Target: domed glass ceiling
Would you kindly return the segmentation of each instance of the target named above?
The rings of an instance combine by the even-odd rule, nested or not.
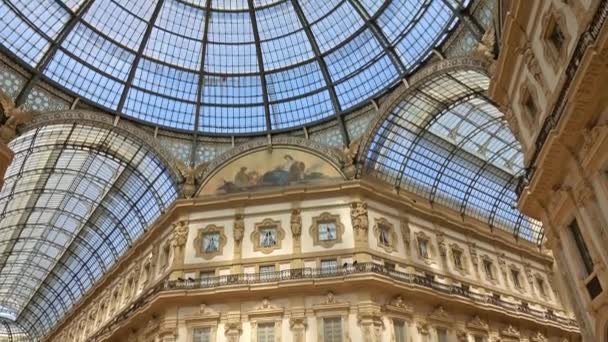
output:
[[[105,109],[156,125],[211,134],[260,133],[287,129],[331,119],[378,95],[410,73],[429,57],[432,49],[443,42],[458,20],[457,12],[467,5],[468,1],[445,0],[157,0],[6,0],[0,3],[0,41],[4,48],[43,78]]]

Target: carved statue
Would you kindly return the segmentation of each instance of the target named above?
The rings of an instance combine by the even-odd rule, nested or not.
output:
[[[411,234],[410,228],[409,227],[409,223],[406,219],[402,219],[401,222],[401,232],[404,240],[406,252],[407,256],[408,255],[410,254]]]
[[[172,247],[182,247],[186,244],[187,240],[188,232],[189,228],[185,221],[181,220],[174,225],[173,233],[171,239],[171,243]]]
[[[191,198],[195,194],[196,190],[196,185],[199,178],[203,170],[207,167],[207,163],[202,163],[195,167],[191,166],[177,165],[182,175],[182,191],[183,195],[187,198]]]
[[[437,232],[436,235],[440,255],[442,258],[446,258],[447,252],[447,247],[445,241],[444,234],[441,232]]]
[[[484,59],[491,62],[495,60],[494,49],[496,41],[495,36],[495,31],[493,26],[492,26],[486,30],[476,48],[474,52],[475,54]]]
[[[351,218],[354,230],[362,233],[368,231],[369,225],[367,203],[361,201],[359,202],[355,202],[351,203]]]
[[[469,250],[471,258],[472,264],[473,262],[474,267],[477,267],[478,263],[478,258],[476,245],[474,242],[470,242],[469,245]]]
[[[335,297],[333,292],[329,291],[326,295],[326,299],[325,304],[334,304],[335,302]]]
[[[31,113],[27,111],[24,111],[18,108],[7,108],[3,107],[4,115],[6,119],[0,126],[0,141],[7,144],[14,139],[17,133],[17,126],[24,123],[31,121],[32,117]]]
[[[241,214],[237,214],[236,216],[235,214],[234,230],[233,235],[234,233],[234,238],[236,243],[240,244],[243,238],[245,229],[244,216]]]
[[[299,237],[301,234],[302,225],[301,216],[301,210],[299,209],[293,209],[291,215],[291,230],[294,237]]]
[[[352,167],[356,162],[356,156],[357,158],[360,143],[360,139],[359,139],[352,141],[348,147],[344,147],[342,151],[342,158],[343,167],[346,168]]]

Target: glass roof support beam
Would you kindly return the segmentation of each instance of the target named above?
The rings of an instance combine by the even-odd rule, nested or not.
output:
[[[488,220],[490,227],[494,227],[494,224],[499,206],[499,202],[501,198],[505,195],[512,185],[514,189],[517,182],[517,177],[513,177],[509,182],[505,183],[505,184],[499,193],[493,204]]]
[[[71,236],[71,240],[67,242],[68,248],[63,249],[58,256],[56,262],[52,265],[51,269],[47,274],[44,279],[39,285],[37,290],[32,292],[30,299],[26,302],[25,306],[27,306],[31,300],[37,293],[44,283],[45,284],[49,274],[54,271],[57,266],[59,260],[61,260],[71,247],[74,240],[76,240],[83,228],[90,224],[91,220],[99,210],[100,206],[99,205],[94,209],[93,209],[85,220],[81,223],[79,228],[75,230],[73,236]],[[112,184],[100,198],[98,202],[99,204],[103,203],[110,193],[112,193],[116,188],[116,184],[122,184],[121,180],[128,176],[127,167],[124,167],[116,178]],[[130,247],[132,243],[130,236],[123,225],[118,225],[117,228],[121,230],[121,232]],[[137,157],[143,146],[144,145],[140,145],[137,151],[126,165],[131,165],[135,157]],[[99,256],[93,252],[92,255],[82,264],[86,264],[90,259]],[[116,255],[115,251],[111,252]]]
[[[196,153],[198,146],[198,134],[200,123],[200,116],[202,103],[202,99],[204,87],[204,74],[205,64],[207,45],[209,24],[211,17],[211,4],[212,0],[206,0],[205,11],[205,20],[202,40],[201,45],[202,45],[201,52],[201,59],[199,71],[199,77],[197,85],[197,91],[194,124],[194,130],[192,139],[192,147],[190,155],[190,167],[194,167],[196,164]]]
[[[267,85],[262,52],[259,33],[256,16],[254,4],[254,0],[248,0],[248,4],[250,17],[255,43],[257,59],[259,67],[260,77],[262,89],[267,132],[269,133],[272,131],[272,127],[269,101]]]
[[[148,20],[147,26],[139,46],[137,53],[134,58],[133,62],[126,81],[118,104],[116,110],[117,115],[120,116],[127,98],[130,89],[135,75],[140,61],[148,41],[157,18],[163,5],[164,0],[158,0],[149,21]]]
[[[342,111],[338,99],[337,94],[326,63],[322,56],[321,52],[315,37],[310,28],[310,25],[304,14],[303,10],[297,0],[291,0],[294,9],[311,45],[312,49],[319,64],[324,80],[326,83],[333,109],[336,115],[340,131],[342,135],[343,142],[345,146],[349,146],[350,142],[350,138],[346,129],[343,116],[341,115]]]
[[[510,145],[506,145],[500,150],[491,158],[485,160],[482,166],[478,169],[476,173],[471,180],[471,182],[468,186],[463,199],[460,210],[461,214],[465,213],[467,205],[473,189],[473,185],[477,182],[479,178],[488,167],[496,167],[492,163],[496,158],[500,157],[500,152],[506,149],[512,148],[516,144],[515,142]],[[514,176],[510,175],[510,178],[514,178]]]
[[[421,90],[418,90],[418,93],[429,99],[432,102],[436,103],[435,109],[429,120],[419,127],[419,132],[416,137],[412,143],[408,148],[404,156],[404,160],[397,175],[395,182],[395,186],[399,189],[409,160],[410,160],[414,149],[419,143],[425,133],[428,132],[428,128],[439,118],[439,114],[445,112],[451,107],[465,99],[471,95],[468,94],[462,99],[445,103],[425,93]],[[406,130],[409,128],[402,128]]]
[[[359,0],[347,0],[355,9],[358,13],[363,19],[367,27],[368,27],[382,47],[385,52],[389,57],[398,71],[401,78],[405,75],[407,69],[395,51],[394,46],[390,43],[388,39],[382,30],[375,21],[369,14],[362,5]]]
[[[85,0],[85,1],[69,20],[59,33],[56,40],[51,41],[51,47],[46,52],[34,70],[33,74],[25,85],[21,90],[15,100],[16,107],[23,105],[26,101],[28,96],[32,89],[39,80],[43,71],[53,58],[63,42],[72,30],[90,8],[94,1],[95,0]],[[67,7],[63,1],[55,0],[55,1],[67,10],[67,12],[71,13],[71,9]]]
[[[45,163],[47,169],[54,170],[59,159],[64,150],[67,142],[71,136],[77,124],[73,124],[71,129],[62,147],[59,149],[54,150]],[[15,230],[16,236],[11,237],[12,242],[5,255],[0,256],[0,275],[6,264],[9,255],[11,255],[17,241],[20,237],[22,231],[20,228],[19,230]],[[50,172],[38,179],[35,188],[44,188],[50,177],[51,173]],[[24,226],[34,211],[32,210],[23,213],[18,222],[17,226]],[[42,192],[35,196],[31,196],[28,200],[27,206],[34,207]]]
[[[480,42],[485,30],[470,13],[468,8],[463,8],[460,4],[460,2],[457,2],[458,4],[455,8],[452,0],[441,0],[445,5],[451,9],[456,16],[460,19],[473,35],[478,42]]]
[[[449,157],[445,158],[434,181],[429,198],[432,204],[435,199],[437,193],[437,189],[442,178],[445,172],[453,159],[459,151],[463,151],[463,145],[468,142],[469,142],[472,137],[479,133],[479,130],[471,130],[467,135],[467,136],[463,138],[459,144],[451,144],[452,147],[449,153]],[[498,121],[503,120],[500,118],[496,118],[486,122],[482,125],[477,128],[482,129],[486,127],[490,127]],[[497,156],[495,155],[493,158]]]

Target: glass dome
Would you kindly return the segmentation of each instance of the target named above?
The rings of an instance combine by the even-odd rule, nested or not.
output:
[[[458,21],[458,13],[469,1],[445,0],[277,0],[7,0],[0,3],[0,42],[8,52],[25,64],[39,77],[103,109],[158,126],[207,134],[252,134],[279,131],[333,119],[379,95],[414,70],[429,57],[433,49],[444,41]]]

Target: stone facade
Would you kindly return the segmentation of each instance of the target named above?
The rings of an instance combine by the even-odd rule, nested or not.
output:
[[[257,341],[257,331],[273,326],[274,341],[324,341],[324,324],[338,324],[343,341],[396,341],[396,334],[403,334],[411,341],[435,341],[442,333],[451,341],[532,341],[538,336],[564,341],[579,341],[578,327],[553,285],[559,282],[550,256],[539,252],[533,244],[523,241],[516,243],[493,238],[482,226],[467,225],[412,207],[395,194],[368,181],[344,181],[341,187],[324,185],[308,187],[306,194],[284,194],[280,191],[250,193],[246,201],[239,195],[224,195],[219,206],[217,196],[201,197],[187,203],[179,203],[158,222],[125,259],[58,327],[48,338],[52,341],[192,341],[196,329],[203,329],[216,341]],[[284,230],[280,244],[269,250],[260,250],[249,237],[265,219]],[[225,241],[219,254],[201,255],[199,232],[211,226],[224,227]],[[331,219],[339,223],[340,240],[332,244],[314,243],[319,230],[309,228]],[[520,287],[514,285],[507,267],[522,269]],[[484,273],[481,260],[489,260],[496,271],[490,276]],[[172,243],[167,251],[164,241],[174,241],[178,231],[183,251],[175,252],[181,244]],[[421,255],[420,236],[427,240],[428,256]],[[526,273],[543,281],[527,281]],[[388,235],[382,237],[380,229],[386,229]],[[168,266],[160,267],[163,259]]]
[[[542,1],[512,2],[502,35],[502,48],[490,89],[490,94],[511,117],[510,123],[524,149],[527,170],[524,181],[519,186],[519,207],[526,214],[542,221],[546,234],[546,247],[552,250],[561,276],[564,280],[564,292],[579,320],[584,341],[608,341],[608,290],[607,253],[608,237],[608,122],[608,96],[604,85],[608,79],[608,30],[605,23],[608,12],[608,2],[596,0]],[[521,99],[522,89],[534,89],[531,102]]]

